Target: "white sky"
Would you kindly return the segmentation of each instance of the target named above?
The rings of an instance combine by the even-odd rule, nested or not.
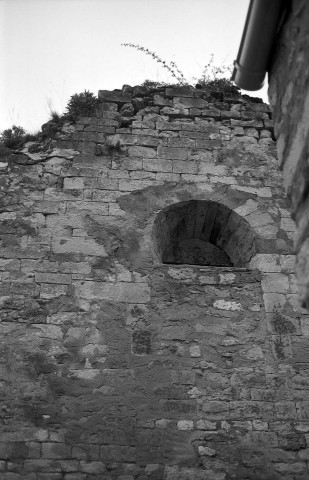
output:
[[[213,52],[216,64],[231,64],[236,57],[247,11],[249,0],[0,0],[0,131],[17,123],[29,131],[37,131],[49,116],[49,106],[60,113],[64,111],[69,97],[86,89],[96,94],[99,89],[112,89],[121,88],[123,84],[138,85],[146,79],[166,81],[170,79],[158,64],[142,53],[130,48],[122,47],[120,43],[136,43],[148,48],[167,61],[174,60],[188,78],[198,77]],[[258,92],[252,92],[252,96],[260,96],[267,102],[266,88]]]

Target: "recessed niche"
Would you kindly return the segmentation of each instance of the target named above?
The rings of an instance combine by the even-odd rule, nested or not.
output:
[[[155,259],[161,263],[206,265],[213,266],[246,266],[255,252],[254,239],[254,234],[248,222],[242,217],[224,205],[210,201],[191,200],[191,201],[174,204],[161,211],[156,218],[153,230],[153,242]]]

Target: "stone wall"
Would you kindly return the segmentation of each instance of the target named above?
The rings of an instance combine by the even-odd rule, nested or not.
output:
[[[295,247],[297,254],[297,264],[296,269],[300,287],[300,295],[303,306],[309,309],[309,277],[308,198],[309,176],[308,164],[309,146],[309,41],[308,31],[309,19],[309,3],[304,0],[295,0],[291,2],[291,7],[279,37],[277,46],[274,55],[270,73],[269,99],[274,111],[274,125],[277,142],[279,163],[283,171],[284,184],[292,205],[293,215],[296,221],[297,229],[295,240]]]
[[[0,480],[118,480],[257,479],[269,473],[272,479],[299,480],[308,479],[309,435],[308,369],[309,365],[309,319],[298,306],[292,245],[294,227],[278,173],[269,107],[248,98],[188,87],[151,89],[125,86],[122,90],[98,92],[101,103],[97,115],[64,125],[57,137],[42,144],[27,144],[22,152],[14,152],[1,165],[1,367]],[[175,265],[168,249],[172,241],[183,250]],[[216,266],[219,250],[226,259]],[[188,257],[193,265],[180,263]]]

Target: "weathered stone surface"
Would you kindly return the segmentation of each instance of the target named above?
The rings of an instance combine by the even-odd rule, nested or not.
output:
[[[86,239],[82,237],[73,237],[69,238],[62,238],[54,240],[52,247],[54,253],[59,254],[72,254],[77,253],[87,255],[91,255],[107,257],[106,251],[103,245],[98,244],[95,240],[91,239]]]
[[[269,129],[268,107],[240,97],[234,103],[229,96],[214,89],[126,87],[121,90],[100,93],[101,103],[96,116],[78,118],[75,126],[60,134],[72,139],[57,138],[57,147],[30,159],[31,149],[8,163],[1,186],[1,245],[0,382],[1,388],[0,477],[33,480],[85,480],[96,477],[106,480],[167,480],[251,478],[264,468],[274,476],[283,471],[281,479],[307,475],[308,411],[308,319],[299,308],[290,239],[293,227],[282,191]]]
[[[110,91],[104,90],[100,90],[98,93],[98,98],[103,102],[111,102],[115,104],[119,104],[122,105],[128,103],[131,99],[131,95],[128,93],[124,93],[119,90]]]
[[[120,302],[146,303],[149,299],[149,288],[146,284],[136,283],[137,284],[121,282],[117,283],[95,282],[86,281],[78,284],[76,286],[78,294],[81,298],[89,299],[108,300]]]
[[[297,262],[299,266],[297,273],[300,285],[300,294],[303,304],[307,309],[309,304],[308,267],[308,254],[307,250],[308,236],[308,201],[307,197],[308,179],[308,169],[306,161],[309,130],[308,129],[309,107],[308,75],[305,58],[309,50],[307,27],[309,16],[309,10],[306,1],[292,3],[285,25],[281,32],[276,53],[273,59],[270,75],[270,82],[269,97],[274,109],[274,128],[277,141],[277,147],[279,163],[283,171],[284,186],[291,201],[296,221],[296,230],[295,245],[298,258]],[[293,232],[293,225],[288,221],[282,220],[283,227]],[[285,79],[282,85],[280,81],[281,77]]]

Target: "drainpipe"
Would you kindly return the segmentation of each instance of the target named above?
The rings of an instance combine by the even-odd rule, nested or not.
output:
[[[285,0],[251,0],[248,11],[241,41],[237,58],[234,64],[234,70],[231,79],[241,89],[254,91],[262,88],[269,63],[271,53],[275,36],[281,23],[286,2]]]

